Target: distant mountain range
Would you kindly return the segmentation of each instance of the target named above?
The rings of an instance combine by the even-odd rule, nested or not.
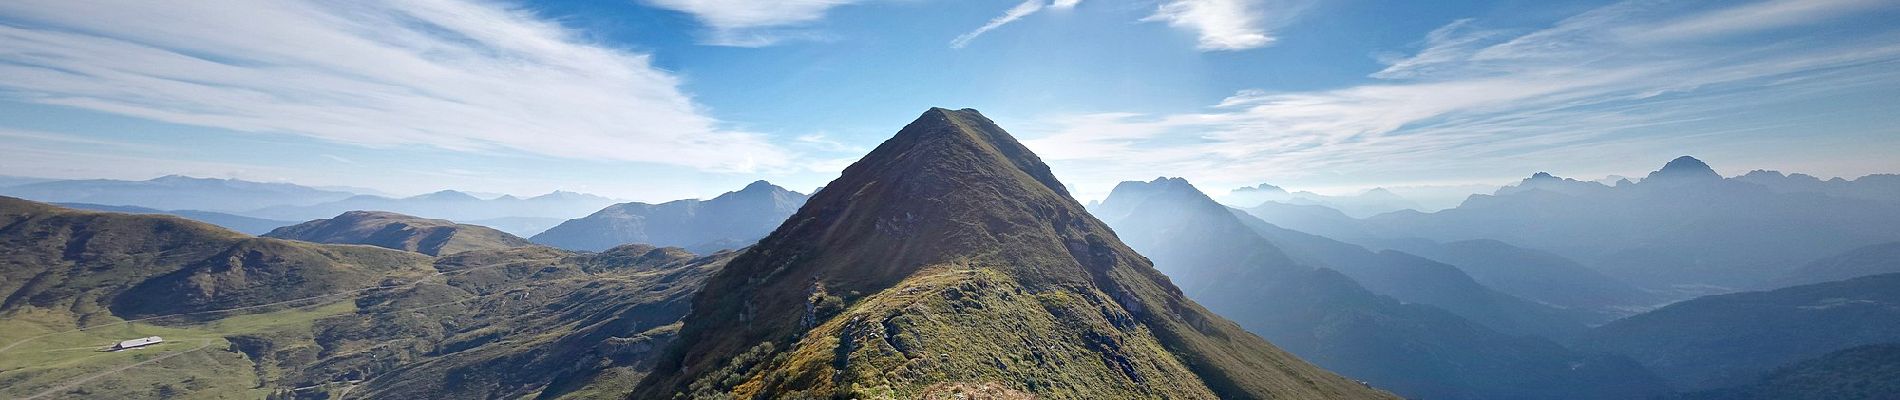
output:
[[[1417,210],[1424,207],[1418,203],[1383,188],[1375,188],[1350,196],[1331,196],[1305,191],[1289,192],[1280,187],[1264,183],[1259,185],[1234,189],[1228,195],[1226,200],[1230,203],[1250,206],[1270,201],[1284,204],[1324,206],[1357,218],[1362,218],[1384,213],[1405,210]]]
[[[1476,284],[1453,267],[1396,252],[1374,253],[1352,245],[1275,227],[1218,204],[1180,178],[1164,178],[1149,182],[1123,182],[1095,209],[1129,245],[1149,258],[1192,298],[1304,358],[1336,371],[1411,398],[1452,399],[1608,399],[1641,398],[1668,392],[1660,380],[1625,358],[1575,353],[1542,336],[1575,334],[1582,325],[1555,321],[1564,328],[1541,327],[1537,324],[1552,313]],[[1362,287],[1360,279],[1380,283]],[[1511,328],[1510,334],[1487,326]]]
[[[1496,240],[1482,239],[1443,243],[1420,239],[1403,240],[1367,241],[1377,243],[1378,247],[1398,250],[1456,266],[1481,284],[1515,296],[1567,310],[1573,310],[1589,324],[1599,324],[1653,308],[1668,300],[1665,296],[1642,289],[1624,281],[1608,276],[1561,256],[1543,251],[1518,247]]]
[[[0,177],[0,194],[47,202],[62,203],[91,208],[122,207],[113,211],[173,214],[233,228],[248,233],[259,234],[277,226],[261,227],[268,221],[303,221],[330,217],[344,212],[362,210],[385,211],[494,227],[518,236],[531,236],[572,218],[586,215],[618,201],[589,194],[559,191],[528,198],[500,195],[481,196],[450,190],[409,197],[391,197],[371,189],[341,186],[311,187],[285,183],[268,183],[229,179],[197,178],[173,175],[142,181],[106,180],[56,180],[36,178]]]
[[[532,237],[536,243],[572,250],[599,251],[629,243],[682,247],[694,252],[709,253],[725,249],[736,249],[750,245],[781,224],[804,204],[809,195],[794,192],[765,181],[757,181],[740,190],[726,193],[709,200],[688,199],[656,204],[634,202],[611,205],[585,217],[565,221]]]
[[[1900,198],[1876,198],[1887,178],[1876,176],[1830,184],[1855,188],[1856,197],[1839,197],[1825,192],[1795,191],[1800,186],[1788,185],[1775,189],[1756,183],[1764,178],[1723,178],[1702,161],[1682,156],[1637,182],[1623,181],[1614,186],[1539,173],[1490,195],[1474,195],[1457,208],[1430,213],[1402,211],[1362,219],[1342,219],[1319,210],[1275,206],[1250,210],[1270,222],[1283,221],[1292,226],[1350,241],[1422,238],[1442,243],[1487,239],[1557,254],[1617,279],[1666,294],[1670,300],[1757,287],[1813,260],[1864,246],[1900,240]]]
[[[158,214],[171,215],[208,223],[250,235],[261,235],[274,229],[297,223],[292,221],[263,219],[225,213],[194,210],[160,210],[142,207],[130,206],[119,206],[79,203],[57,203],[59,206],[76,209],[137,214]]]
[[[364,210],[386,211],[429,218],[445,219],[466,222],[507,218],[531,218],[560,219],[579,217],[614,203],[613,199],[581,193],[558,191],[544,195],[526,198],[506,196],[490,199],[483,199],[460,191],[446,190],[403,198],[362,195],[316,204],[272,206],[248,211],[246,215],[277,219],[307,220],[327,217],[349,211]]]
[[[122,206],[134,206],[165,210],[200,210],[230,213],[270,219],[293,220],[311,219],[300,217],[283,218],[245,213],[261,207],[276,205],[306,205],[344,199],[356,195],[348,192],[325,190],[285,183],[269,183],[227,179],[198,178],[171,175],[142,181],[106,180],[59,180],[0,187],[0,194],[44,202],[81,203]]]
[[[436,256],[474,250],[499,249],[533,246],[528,240],[494,229],[477,225],[459,224],[446,220],[428,219],[388,212],[372,211],[350,211],[329,219],[316,220],[275,229],[261,236],[266,237],[332,244],[363,244]]]
[[[1761,285],[1760,289],[1772,289],[1809,284],[1836,281],[1874,275],[1900,273],[1900,242],[1891,242],[1861,247],[1836,255],[1820,259],[1790,271]]]

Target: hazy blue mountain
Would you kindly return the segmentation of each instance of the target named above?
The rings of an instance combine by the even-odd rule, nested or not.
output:
[[[1729,179],[1760,185],[1776,192],[1791,193],[1819,193],[1837,197],[1900,202],[1900,174],[1873,174],[1850,180],[1838,177],[1824,180],[1814,176],[1800,173],[1784,174],[1778,171],[1755,170],[1746,174]]]
[[[1382,268],[1430,269],[1392,261],[1414,259],[1397,254],[1382,256],[1348,244],[1268,226],[1280,240],[1270,240],[1248,225],[1264,223],[1218,204],[1179,178],[1164,178],[1149,182],[1123,182],[1092,212],[1102,217],[1126,243],[1149,258],[1193,299],[1305,359],[1329,369],[1410,398],[1473,399],[1641,398],[1666,392],[1660,380],[1625,358],[1578,354],[1544,338],[1503,333],[1432,305],[1393,299],[1361,286],[1354,278],[1329,268],[1315,268],[1299,259],[1347,261],[1364,273],[1379,275]],[[1405,290],[1409,294],[1441,290],[1488,290],[1474,285],[1456,289],[1434,284],[1431,274],[1402,274],[1428,290]]]
[[[1485,326],[1510,334],[1535,335],[1552,338],[1565,338],[1582,332],[1588,316],[1580,312],[1562,310],[1516,297],[1482,285],[1458,267],[1403,252],[1387,250],[1375,252],[1360,246],[1272,225],[1239,210],[1229,209],[1228,213],[1254,232],[1272,243],[1300,263],[1338,270],[1373,292],[1406,302],[1433,305]]]
[[[1255,206],[1244,209],[1247,213],[1269,223],[1285,228],[1341,240],[1351,240],[1357,238],[1369,237],[1370,233],[1363,227],[1361,222],[1335,209],[1318,205],[1303,205],[1291,204],[1274,201],[1266,201]]]
[[[1705,164],[1687,156],[1675,160],[1636,183],[1606,186],[1591,182],[1568,181],[1542,174],[1491,195],[1474,195],[1458,208],[1429,213],[1393,213],[1367,218],[1359,227],[1376,236],[1391,238],[1426,238],[1443,242],[1479,239],[1494,239],[1562,255],[1604,273],[1647,288],[1671,290],[1681,297],[1695,293],[1726,292],[1757,285],[1813,260],[1871,244],[1900,241],[1900,206],[1890,202],[1836,197],[1810,192],[1784,193],[1739,180],[1722,178]]]
[[[1454,265],[1484,285],[1515,296],[1591,316],[1586,322],[1598,324],[1646,310],[1665,301],[1664,297],[1603,274],[1564,257],[1543,251],[1519,247],[1495,240],[1483,239],[1441,243],[1421,239],[1382,241],[1380,247],[1398,250]]]
[[[1891,343],[1850,348],[1777,369],[1756,381],[1742,386],[1693,393],[1680,397],[1684,400],[1886,400],[1895,398],[1900,392],[1900,344]]]
[[[585,217],[569,220],[532,237],[536,243],[572,250],[598,251],[629,243],[682,247],[694,252],[704,254],[723,249],[736,249],[749,245],[768,234],[801,206],[809,196],[788,190],[765,181],[757,181],[740,190],[726,193],[709,200],[688,199],[656,204],[634,202],[614,204]]]
[[[36,183],[55,181],[59,179],[30,177],[0,175],[0,188]]]
[[[1762,285],[1763,289],[1772,289],[1807,284],[1842,280],[1865,276],[1894,273],[1900,273],[1900,241],[1867,246],[1851,250],[1841,254],[1820,259],[1793,270]]]
[[[1709,296],[1682,302],[1600,326],[1576,343],[1579,347],[1622,354],[1638,361],[1666,379],[1678,390],[1705,390],[1745,384],[1777,367],[1855,346],[1900,342],[1900,274],[1887,274],[1766,291]]]
[[[1225,197],[1230,204],[1252,205],[1267,201],[1296,205],[1323,206],[1337,210],[1345,214],[1361,218],[1384,213],[1402,210],[1416,210],[1422,208],[1420,204],[1384,188],[1374,188],[1354,195],[1340,196],[1325,195],[1307,191],[1289,192],[1278,186],[1264,183],[1258,185],[1234,189]]]
[[[193,210],[160,210],[142,207],[130,206],[120,206],[80,203],[55,203],[63,207],[86,210],[139,214],[155,214],[172,215],[220,226],[232,230],[251,235],[261,235],[279,227],[296,224],[296,221],[270,220],[217,212]]]
[[[197,178],[174,175],[142,181],[107,180],[67,180],[43,182],[0,188],[0,194],[46,202],[79,203],[110,205],[126,205],[165,210],[201,210],[236,213],[273,205],[305,205],[342,199],[355,195],[347,192],[323,190],[286,183],[268,183],[229,179]],[[309,218],[280,218],[258,215],[249,216],[273,219],[301,220]]]
[[[445,190],[403,198],[363,195],[317,204],[267,207],[250,211],[244,214],[270,218],[304,220],[323,218],[354,210],[369,210],[386,211],[428,218],[446,219],[466,223],[504,218],[547,218],[560,219],[575,218],[614,203],[613,199],[587,194],[559,191],[539,196],[524,198],[506,195],[491,199],[483,199],[460,191]]]

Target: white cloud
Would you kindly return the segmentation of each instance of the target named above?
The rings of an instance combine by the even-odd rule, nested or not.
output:
[[[862,2],[864,0],[644,0],[645,4],[691,14],[711,30],[706,44],[745,47],[758,47],[774,44],[789,37],[813,37],[808,32],[788,31],[781,29],[815,22],[823,19],[829,10],[836,7]]]
[[[1260,48],[1271,44],[1277,39],[1267,33],[1263,0],[1171,0],[1160,5],[1155,14],[1148,17],[1143,21],[1163,21],[1175,28],[1193,31],[1199,36],[1197,48],[1207,51],[1227,51]]]
[[[1009,9],[1003,14],[974,30],[954,38],[950,43],[950,48],[963,48],[972,40],[983,34],[1024,17],[1040,11],[1045,7],[1045,0],[1026,0]],[[1062,8],[1072,8],[1076,1],[1071,0]]]
[[[183,2],[20,0],[0,3],[0,74],[0,89],[23,101],[81,108],[167,122],[251,132],[297,134],[331,141],[379,147],[418,145],[487,153],[518,152],[565,158],[650,162],[721,171],[740,171],[788,166],[790,155],[758,134],[726,130],[680,89],[679,78],[652,65],[647,55],[597,45],[531,13],[484,2],[429,0],[394,2],[204,1]]]
[[[1770,26],[1808,26],[1825,23],[1842,12],[1810,10],[1802,20],[1726,21],[1719,34],[1692,41],[1655,42],[1650,32],[1674,33],[1689,21],[1706,21],[1763,3],[1688,12],[1663,12],[1634,1],[1600,8],[1526,34],[1476,28],[1477,21],[1456,21],[1426,36],[1423,49],[1408,57],[1393,57],[1368,83],[1326,90],[1285,92],[1242,90],[1199,113],[1156,115],[1118,113],[1059,117],[1031,129],[1026,143],[1081,185],[1106,186],[1123,179],[1163,174],[1187,176],[1217,188],[1262,182],[1376,176],[1404,183],[1405,175],[1430,176],[1510,165],[1547,165],[1561,159],[1573,162],[1604,162],[1580,159],[1708,142],[1739,128],[1697,124],[1712,116],[1783,107],[1790,99],[1821,98],[1845,88],[1900,88],[1900,72],[1891,69],[1900,59],[1900,31],[1886,26],[1852,39],[1792,36],[1781,40],[1734,43],[1732,35]],[[1842,8],[1866,6],[1853,1],[1832,1]]]

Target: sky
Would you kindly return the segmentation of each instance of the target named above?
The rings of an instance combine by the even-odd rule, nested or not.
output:
[[[1119,181],[1181,175],[1211,194],[1264,182],[1293,189],[1343,195],[1375,187],[1472,188],[1509,183],[1543,170],[1566,177],[1640,176],[1679,155],[1695,155],[1729,176],[1759,168],[1848,178],[1900,170],[1900,39],[1900,2],[1880,0],[1629,1],[1010,0],[242,1],[12,0],[0,4],[0,176],[144,179],[170,174],[368,188],[403,195],[446,189],[527,195],[566,189],[646,202],[712,196],[763,179],[803,192],[821,185],[929,107],[977,108],[1047,160],[1080,200],[1100,199]]]

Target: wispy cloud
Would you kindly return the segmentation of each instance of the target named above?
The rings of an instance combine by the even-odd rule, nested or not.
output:
[[[758,47],[772,45],[791,38],[812,38],[818,36],[809,31],[796,29],[800,26],[822,20],[830,9],[864,1],[858,0],[644,0],[645,4],[691,14],[709,29],[705,44],[741,47]]]
[[[1571,157],[1581,148],[1598,155],[1643,148],[1667,148],[1719,136],[1734,128],[1698,124],[1708,117],[1748,109],[1774,109],[1776,102],[1851,87],[1900,86],[1900,30],[1882,26],[1853,38],[1792,36],[1737,42],[1742,34],[1772,28],[1815,25],[1870,5],[1858,0],[1803,2],[1800,17],[1750,18],[1762,9],[1782,9],[1795,2],[1775,0],[1734,6],[1690,10],[1658,8],[1651,2],[1624,2],[1583,13],[1543,29],[1516,33],[1479,27],[1481,21],[1458,20],[1426,35],[1423,48],[1407,57],[1386,57],[1387,68],[1372,74],[1368,83],[1327,90],[1285,92],[1243,90],[1198,113],[1155,115],[1118,113],[1062,117],[1042,122],[1043,135],[1024,141],[1045,157],[1073,169],[1064,172],[1109,182],[1167,171],[1223,185],[1323,174],[1400,176],[1427,170],[1460,170],[1534,158]]]
[[[1005,13],[991,20],[984,25],[953,39],[950,43],[950,48],[963,48],[972,40],[990,31],[1040,11],[1046,8],[1061,10],[1071,9],[1077,5],[1080,0],[1057,0],[1052,3],[1041,0],[1026,0],[1005,11]]]
[[[380,147],[418,145],[485,153],[516,152],[566,158],[649,162],[720,171],[742,171],[790,165],[790,155],[758,134],[727,130],[680,89],[680,79],[652,65],[647,55],[598,45],[532,13],[487,2],[444,0],[389,2],[221,1],[182,2],[18,0],[0,3],[0,74],[0,89],[23,101],[80,108],[167,122],[251,132],[304,135],[330,141]]]
[[[1227,51],[1253,49],[1272,45],[1277,39],[1268,32],[1269,12],[1266,0],[1169,0],[1160,5],[1156,12],[1143,21],[1162,21],[1175,28],[1192,31],[1198,35],[1198,48],[1205,51]],[[1284,7],[1273,11],[1293,12],[1294,8]]]

